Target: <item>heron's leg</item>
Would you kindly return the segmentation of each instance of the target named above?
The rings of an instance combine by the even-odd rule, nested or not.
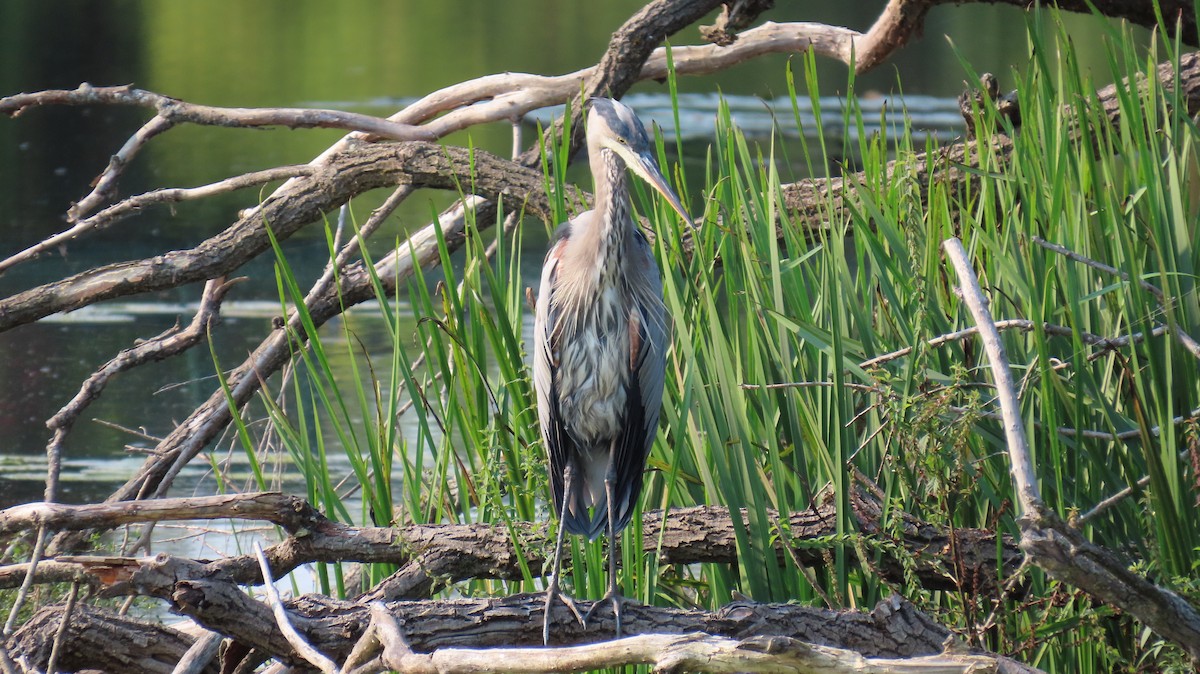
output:
[[[616,509],[614,489],[615,475],[611,467],[615,465],[615,443],[613,444],[614,455],[610,460],[610,470],[605,480],[605,487],[608,515],[607,531],[609,542],[608,558],[609,588],[605,596],[599,601],[595,602],[584,616],[585,621],[590,618],[592,612],[606,600],[610,602],[613,608],[615,627],[615,638],[620,638],[621,634],[623,598],[619,591],[617,581],[617,532],[615,527]]]
[[[617,539],[618,534],[615,528],[615,520],[616,516],[613,484],[613,480],[606,480],[606,493],[608,510],[609,564],[609,589],[606,596],[612,603],[615,625],[615,638],[621,638],[622,613],[623,598],[619,590],[617,580],[617,558],[618,554]]]
[[[552,566],[552,571],[545,601],[543,624],[543,644],[548,646],[551,611],[555,598],[561,600],[571,611],[582,625],[586,626],[586,621],[579,611],[573,598],[561,593],[559,583],[561,561],[565,530],[564,522],[568,506],[574,496],[574,469],[573,462],[568,462],[564,472],[564,492],[563,501],[558,522],[559,526],[557,534]]]

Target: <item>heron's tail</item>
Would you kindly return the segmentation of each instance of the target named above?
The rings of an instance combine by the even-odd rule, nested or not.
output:
[[[589,540],[593,540],[606,532],[608,520],[607,504],[603,502],[597,504],[589,514],[588,509],[583,503],[581,498],[576,498],[573,507],[569,508],[561,525],[571,534],[586,536]]]
[[[606,499],[602,496],[590,511],[583,502],[581,498],[577,498],[572,508],[568,508],[566,516],[561,524],[571,534],[586,536],[589,540],[593,540],[606,533],[608,522],[608,511]],[[614,531],[620,533],[630,522],[633,515],[633,507],[617,508]]]
[[[564,499],[569,500],[561,525],[570,534],[585,536],[591,541],[607,532],[609,513],[604,478],[608,471],[608,452],[598,448],[591,452],[574,452],[571,467],[577,475],[568,495],[562,475],[565,471],[565,464],[561,472],[556,469],[555,455],[551,454],[551,479],[555,512],[561,514]],[[628,525],[632,517],[637,495],[641,491],[642,475],[639,471],[616,492],[615,532],[620,532]]]

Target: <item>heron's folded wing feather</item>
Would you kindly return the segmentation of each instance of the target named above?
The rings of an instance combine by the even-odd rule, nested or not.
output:
[[[554,307],[553,294],[560,263],[569,237],[569,225],[565,224],[559,231],[555,241],[546,255],[535,310],[533,361],[534,386],[537,397],[537,408],[542,439],[549,459],[549,472],[556,513],[560,512],[564,488],[563,479],[566,463],[566,449],[564,442],[563,424],[559,413],[555,371],[558,365],[556,338],[556,326],[559,312]]]

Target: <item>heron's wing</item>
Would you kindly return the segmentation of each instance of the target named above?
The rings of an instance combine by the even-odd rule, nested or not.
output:
[[[566,439],[558,405],[559,397],[555,388],[557,378],[555,374],[558,366],[557,327],[559,316],[553,298],[555,283],[570,232],[570,223],[564,223],[557,232],[545,259],[535,310],[533,362],[534,387],[536,392],[539,423],[544,446],[549,459],[549,472],[556,515],[560,513],[564,494],[563,480],[567,457]]]
[[[627,394],[626,423],[617,447],[616,464],[617,483],[621,490],[616,495],[616,531],[628,524],[640,494],[645,466],[656,435],[664,385],[666,354],[670,339],[665,306],[662,301],[662,282],[648,243],[638,231],[637,253],[642,259],[633,267],[639,271],[631,280],[634,286],[634,304],[629,315],[630,345],[630,382]]]

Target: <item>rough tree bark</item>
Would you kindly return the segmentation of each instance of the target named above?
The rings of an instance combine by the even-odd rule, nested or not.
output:
[[[395,563],[403,568],[364,596],[370,599],[417,599],[430,597],[440,585],[475,578],[521,581],[525,572],[542,575],[551,544],[545,523],[445,525],[411,525],[400,527],[356,527],[329,520],[300,498],[281,494],[263,493],[72,506],[40,503],[19,506],[0,512],[0,536],[45,526],[59,532],[163,521],[236,519],[275,523],[292,535],[266,550],[273,574],[279,577],[307,563],[346,561]],[[942,529],[903,514],[897,537],[882,520],[883,506],[866,492],[856,492],[852,505],[859,530],[895,546],[911,565],[909,570],[925,588],[993,595],[1018,567],[1022,558],[1013,540],[982,529]],[[642,524],[642,551],[666,564],[731,563],[737,561],[734,529],[729,510],[715,505],[645,513]],[[793,545],[785,546],[782,538],[775,545],[780,561],[819,566],[825,563],[822,547],[811,544],[836,534],[836,511],[829,502],[780,518]],[[38,565],[38,581],[84,580],[93,583],[107,583],[124,568],[137,567],[136,559],[117,557],[60,557]],[[219,575],[241,585],[263,582],[253,555],[243,555],[205,563],[204,575]],[[884,556],[878,572],[889,581],[902,586],[906,572],[894,555]],[[0,566],[0,589],[17,587],[28,569],[25,565]]]

